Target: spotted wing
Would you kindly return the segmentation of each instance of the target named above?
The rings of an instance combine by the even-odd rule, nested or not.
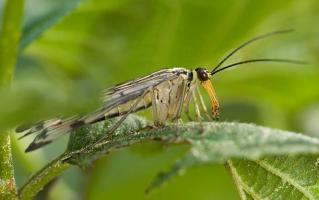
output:
[[[171,69],[166,69],[155,72],[147,76],[136,79],[132,81],[125,82],[114,86],[104,91],[103,98],[103,107],[93,112],[83,116],[76,116],[68,118],[57,118],[39,122],[30,126],[21,126],[16,129],[16,132],[24,134],[19,138],[22,138],[33,133],[38,134],[33,141],[26,150],[26,152],[32,151],[52,142],[56,138],[63,134],[88,124],[92,124],[109,118],[121,115],[119,112],[118,115],[110,115],[109,112],[113,109],[130,101],[134,101],[139,97],[147,92],[150,88],[153,88],[162,83],[166,81],[172,80],[178,77],[182,73],[186,74],[186,70],[182,68],[175,68]]]

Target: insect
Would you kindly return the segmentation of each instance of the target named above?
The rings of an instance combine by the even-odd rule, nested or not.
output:
[[[120,117],[117,123],[110,128],[107,134],[111,134],[126,118],[130,114],[140,110],[150,108],[152,109],[153,121],[155,126],[163,126],[169,120],[179,120],[184,112],[189,117],[189,106],[192,101],[194,104],[195,116],[198,121],[202,118],[202,112],[208,117],[212,119],[218,119],[219,115],[219,103],[211,80],[214,75],[229,68],[239,65],[257,62],[281,62],[299,64],[304,62],[294,60],[265,58],[246,60],[221,67],[225,61],[242,48],[256,41],[275,35],[291,32],[293,30],[281,30],[258,36],[243,43],[228,54],[210,71],[202,66],[192,70],[181,68],[163,69],[146,76],[130,81],[119,84],[104,91],[102,108],[86,115],[66,118],[56,118],[39,122],[30,126],[21,126],[16,129],[16,132],[23,133],[22,138],[35,132],[37,135],[31,144],[27,147],[26,152],[32,151],[50,143],[59,136],[77,128],[115,117]],[[211,112],[209,112],[199,91],[199,87],[203,87],[210,98],[211,106]]]

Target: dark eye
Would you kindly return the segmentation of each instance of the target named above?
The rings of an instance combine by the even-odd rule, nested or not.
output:
[[[200,81],[207,81],[209,78],[208,74],[208,70],[204,68],[196,68],[195,71],[197,72],[197,76]]]

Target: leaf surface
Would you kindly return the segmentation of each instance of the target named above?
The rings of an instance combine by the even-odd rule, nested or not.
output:
[[[97,158],[115,149],[122,148],[137,143],[153,141],[160,141],[168,143],[189,144],[189,149],[185,155],[176,162],[169,171],[159,174],[146,191],[147,193],[154,188],[160,186],[172,177],[178,174],[188,167],[199,165],[224,162],[228,160],[228,166],[242,197],[254,199],[300,197],[312,199],[317,198],[317,182],[319,175],[317,168],[318,163],[316,153],[319,153],[319,143],[318,139],[296,133],[267,128],[251,124],[222,122],[206,122],[201,124],[192,122],[183,125],[179,127],[172,125],[162,128],[154,129],[149,129],[146,127],[148,123],[145,119],[132,115],[121,126],[112,140],[100,139],[110,128],[112,123],[108,122],[96,124],[93,128],[86,127],[73,133],[68,146],[68,151],[73,153],[90,145],[93,147],[81,152],[74,154],[70,153],[68,160],[70,162],[84,167]]]
[[[288,156],[271,156],[256,161],[241,159],[242,160],[237,159],[228,162],[229,168],[238,187],[242,188],[245,192],[247,199],[249,195],[254,199],[309,199],[313,200],[319,198],[319,186],[318,182],[319,178],[318,163],[319,158],[318,155],[290,155]]]
[[[203,164],[207,164],[219,162],[223,162],[230,159],[239,158],[244,158],[252,160],[258,160],[259,158],[271,155],[279,155],[310,154],[318,153],[318,140],[310,137],[295,133],[257,126],[252,124],[236,123],[230,123],[224,122],[222,123],[204,123],[203,125],[205,130],[200,134],[193,131],[188,127],[181,137],[189,141],[191,145],[190,151],[184,157],[177,161],[173,167],[168,172],[160,173],[156,180],[153,182],[147,190],[147,192],[153,188],[161,185],[171,177],[174,176],[184,169],[191,166]],[[313,162],[304,162],[305,165],[313,170],[314,168]],[[287,163],[290,167],[294,161],[293,159],[288,163],[276,161],[284,167]],[[250,172],[254,178],[255,169],[251,169]],[[308,155],[304,155],[300,158],[309,159]],[[187,126],[197,126],[193,123],[191,124],[187,124]],[[307,169],[303,171],[307,174]],[[272,161],[268,160],[271,165]],[[258,177],[262,180],[265,179]]]

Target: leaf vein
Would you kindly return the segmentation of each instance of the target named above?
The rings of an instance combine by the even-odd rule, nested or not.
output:
[[[227,161],[229,167],[233,178],[234,178],[235,183],[239,191],[240,195],[240,197],[242,200],[247,199],[245,193],[244,195],[241,191],[243,190],[247,192],[254,200],[259,200],[264,199],[261,197],[252,189],[245,183],[244,182],[241,178],[233,164],[231,160]]]
[[[315,200],[316,199],[311,192],[306,189],[301,185],[286,174],[282,172],[278,169],[268,164],[267,162],[259,160],[260,161],[254,160],[254,162],[263,168],[270,172],[276,176],[277,176],[283,180],[287,182],[291,185],[293,186],[307,198],[311,200]]]

